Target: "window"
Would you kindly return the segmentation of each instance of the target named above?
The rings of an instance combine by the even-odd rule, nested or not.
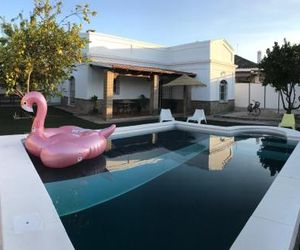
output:
[[[113,87],[113,91],[114,95],[120,95],[120,80],[118,77],[114,79]]]
[[[219,90],[219,95],[220,95],[219,97],[220,101],[227,101],[227,94],[228,84],[226,80],[222,80],[220,83]]]

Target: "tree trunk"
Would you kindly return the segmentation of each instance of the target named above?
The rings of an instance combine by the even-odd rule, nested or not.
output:
[[[280,95],[282,103],[284,110],[286,110],[287,112],[288,108],[286,106],[283,95],[285,95],[282,90],[279,90]]]
[[[30,80],[33,69],[31,68],[28,73],[28,77],[26,81],[27,91],[28,94],[30,91]]]
[[[300,103],[297,107],[294,106],[296,98],[295,85],[296,84],[290,84],[288,89],[288,87],[284,90],[280,90],[280,94],[284,110],[285,110],[287,114],[291,114],[292,112],[292,110],[297,109],[300,107]],[[298,97],[298,98],[300,102],[300,97]],[[285,95],[285,99],[284,97]],[[286,104],[285,102],[286,100]]]

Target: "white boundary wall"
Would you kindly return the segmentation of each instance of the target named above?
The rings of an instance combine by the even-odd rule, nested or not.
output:
[[[278,107],[281,111],[283,108],[282,102],[278,92],[275,92],[275,89],[269,85],[267,86],[262,86],[262,84],[248,83],[236,83],[235,86],[235,107],[244,108],[245,108],[250,104],[248,103],[254,101],[252,100],[259,101],[261,104],[261,108],[272,109],[278,109]],[[296,86],[296,96],[300,96],[300,86]],[[300,102],[296,102],[295,104],[296,104]]]

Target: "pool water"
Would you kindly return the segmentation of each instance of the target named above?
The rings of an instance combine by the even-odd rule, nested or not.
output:
[[[232,244],[292,152],[295,146],[280,138],[266,136],[262,137],[226,137],[173,130],[161,133],[116,140],[112,141],[108,151],[102,156],[69,169],[59,170],[45,169],[36,157],[32,159],[53,201],[75,249],[133,249],[221,249],[229,249]]]

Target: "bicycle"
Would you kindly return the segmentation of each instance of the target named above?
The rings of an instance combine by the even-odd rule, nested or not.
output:
[[[254,103],[255,104],[251,103],[249,104],[247,108],[248,112],[248,115],[252,114],[256,116],[260,115],[261,111],[260,106],[260,102],[258,101],[252,100]]]

